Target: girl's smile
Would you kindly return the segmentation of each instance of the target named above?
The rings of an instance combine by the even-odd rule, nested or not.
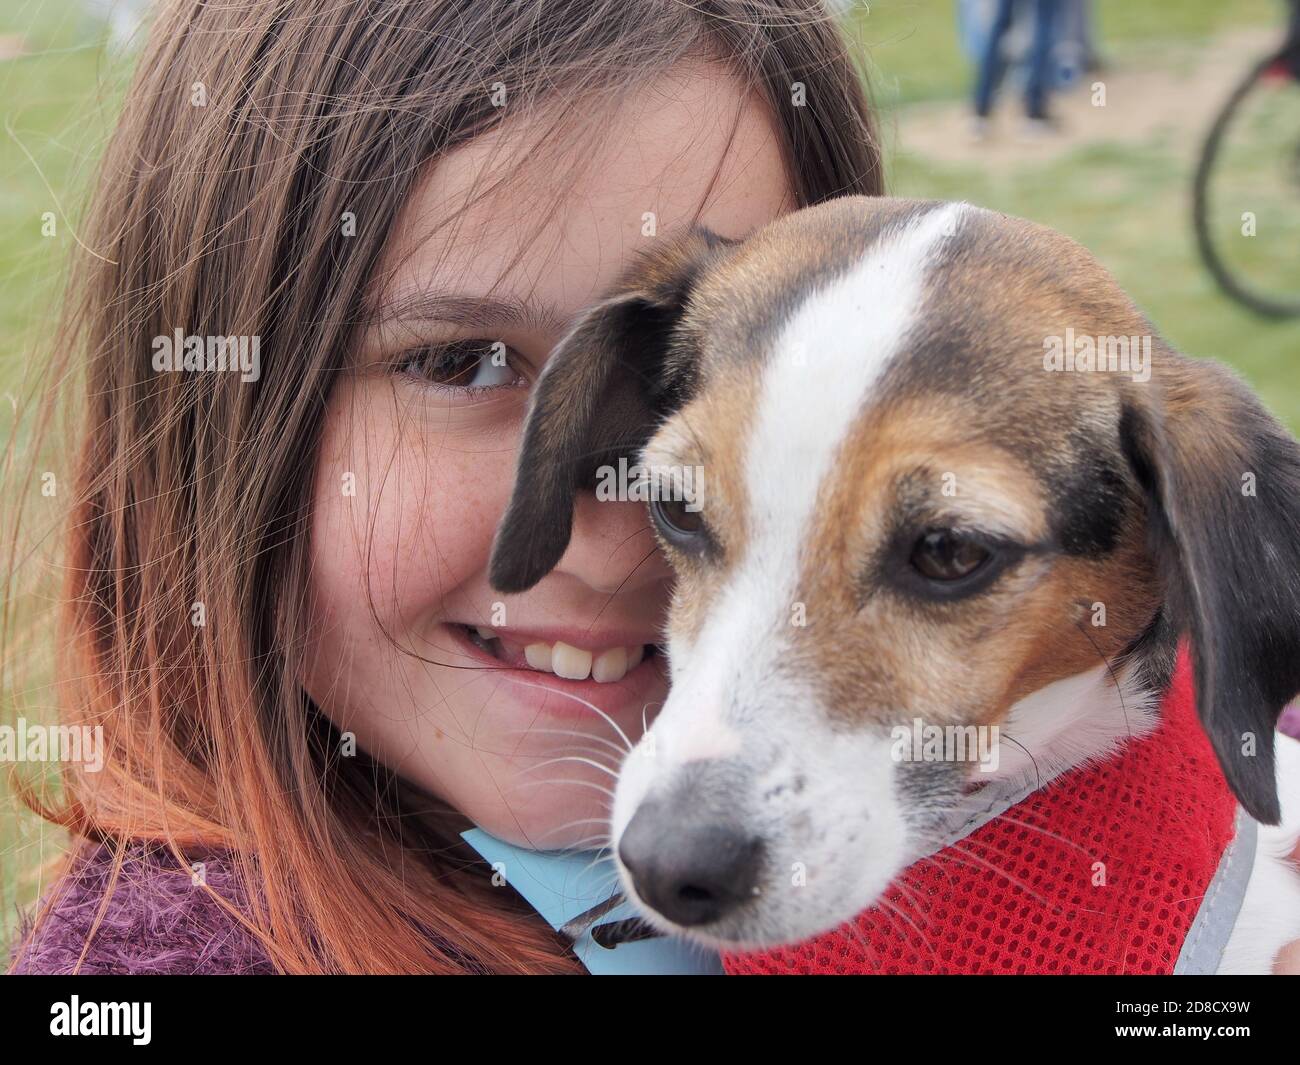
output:
[[[452,623],[446,626],[450,637],[466,658],[490,672],[492,680],[507,685],[498,697],[517,700],[523,712],[572,719],[590,719],[602,715],[641,727],[634,718],[644,710],[650,720],[658,706],[648,706],[645,701],[666,688],[666,670],[651,633],[630,631],[590,633],[577,629],[492,630],[483,626]],[[556,697],[543,697],[538,706],[537,690],[554,692]]]

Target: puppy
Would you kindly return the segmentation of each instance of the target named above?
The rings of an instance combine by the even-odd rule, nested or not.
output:
[[[655,927],[726,949],[794,942],[833,928],[872,905],[990,782],[1032,789],[1068,769],[1106,759],[1155,727],[1182,637],[1192,648],[1197,713],[1231,791],[1261,827],[1253,875],[1219,970],[1268,971],[1280,946],[1300,937],[1300,873],[1284,862],[1300,832],[1300,744],[1274,733],[1279,711],[1300,688],[1300,446],[1224,368],[1176,353],[1085,249],[1046,228],[967,205],[849,197],[786,215],[739,243],[696,230],[652,250],[561,342],[538,381],[523,435],[516,488],[494,544],[492,583],[506,593],[530,588],[558,562],[569,541],[575,493],[589,489],[599,469],[627,458],[653,470],[703,470],[701,505],[661,497],[649,507],[658,538],[678,576],[665,640],[672,680],[668,701],[619,774],[610,837],[625,891]],[[921,763],[897,758],[895,730],[913,720],[1002,730],[996,771],[967,762]],[[807,882],[791,888],[793,867],[807,868]]]

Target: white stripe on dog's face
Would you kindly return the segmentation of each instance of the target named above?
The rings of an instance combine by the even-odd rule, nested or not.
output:
[[[742,549],[691,642],[669,639],[673,689],[654,726],[624,766],[617,788],[612,823],[614,846],[645,796],[671,788],[685,766],[708,761],[741,767],[756,803],[734,812],[763,843],[773,862],[774,889],[805,868],[810,886],[802,892],[769,892],[766,929],[741,925],[728,930],[728,939],[757,940],[779,928],[783,937],[817,932],[831,915],[871,900],[907,862],[906,824],[894,787],[888,731],[864,729],[851,735],[836,729],[805,674],[789,658],[799,579],[810,560],[802,556],[817,520],[819,491],[834,475],[838,453],[869,402],[873,387],[902,348],[925,303],[927,264],[960,222],[963,205],[946,205],[879,239],[847,273],[810,292],[778,331],[760,371],[758,401],[745,437],[744,500],[747,511]],[[844,840],[856,840],[851,853],[844,853]]]
[[[760,403],[748,443],[747,491],[751,552],[742,580],[750,586],[744,598],[752,606],[761,600],[788,619],[802,562],[800,551],[811,539],[819,490],[832,472],[835,459],[869,399],[872,388],[901,347],[922,305],[927,262],[947,235],[953,234],[964,205],[951,203],[924,215],[913,226],[873,247],[856,267],[809,297],[781,330],[764,371]]]

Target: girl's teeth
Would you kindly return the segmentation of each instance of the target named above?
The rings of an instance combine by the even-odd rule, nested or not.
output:
[[[531,669],[552,672],[552,645],[544,643],[534,643],[526,646],[524,651],[526,660]]]
[[[621,679],[627,671],[628,657],[626,648],[619,646],[602,651],[593,661],[591,667],[591,678],[600,683],[607,683]]]
[[[644,644],[631,648],[619,646],[605,649],[596,654],[561,642],[555,644],[537,643],[527,645],[524,649],[524,656],[530,668],[541,671],[552,672],[561,677],[573,680],[584,680],[589,677],[599,683],[612,683],[620,680],[643,660],[645,652]]]
[[[558,640],[553,646],[551,668],[555,674],[566,679],[577,680],[587,679],[591,671],[593,656],[591,652],[565,644]]]

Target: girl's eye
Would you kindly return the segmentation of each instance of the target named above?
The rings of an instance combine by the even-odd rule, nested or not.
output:
[[[515,385],[520,382],[521,376],[512,365],[510,349],[501,341],[481,340],[464,340],[446,344],[416,349],[403,353],[397,361],[398,371],[432,387],[468,391],[478,391]]]

